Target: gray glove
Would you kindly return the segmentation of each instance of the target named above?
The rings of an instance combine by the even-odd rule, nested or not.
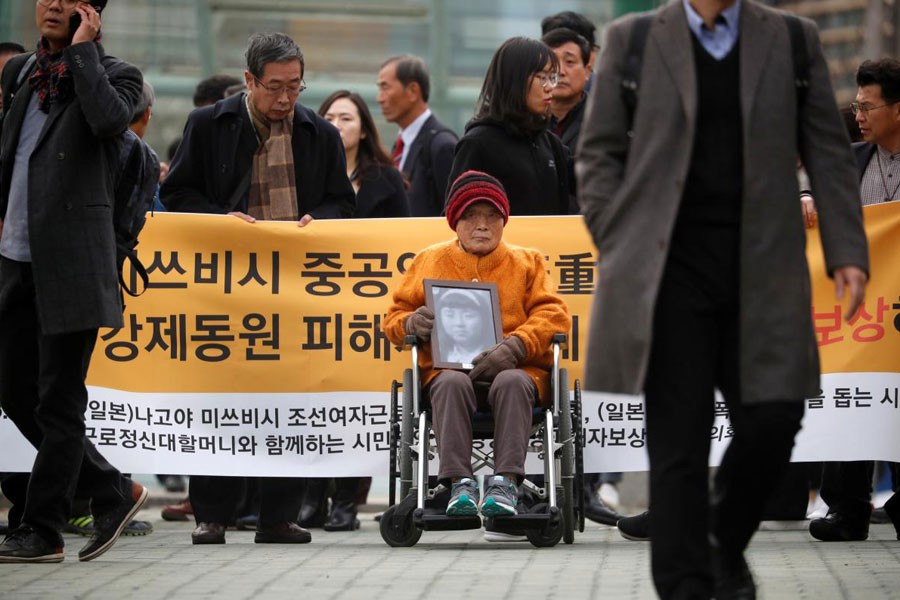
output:
[[[405,326],[405,330],[408,334],[415,335],[419,340],[426,341],[429,339],[434,326],[434,314],[432,310],[426,306],[421,306],[406,319]]]
[[[519,362],[525,358],[526,352],[523,342],[515,335],[505,338],[502,342],[482,352],[473,359],[472,363],[474,367],[469,373],[470,380],[490,382],[502,371],[516,368]]]

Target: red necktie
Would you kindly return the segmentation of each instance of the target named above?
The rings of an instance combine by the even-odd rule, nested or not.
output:
[[[394,165],[398,170],[400,167],[401,161],[404,147],[404,143],[401,135],[398,135],[392,154],[392,160]]]

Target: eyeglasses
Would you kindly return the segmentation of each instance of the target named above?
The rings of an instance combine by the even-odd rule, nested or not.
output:
[[[547,87],[548,85],[552,88],[557,86],[559,82],[559,72],[552,72],[550,73],[539,73],[534,76],[540,83],[541,87]]]
[[[299,82],[287,84],[265,84],[259,78],[254,77],[256,84],[261,87],[273,96],[280,96],[286,92],[290,96],[296,96],[307,88],[305,81],[302,78]]]
[[[867,115],[869,111],[881,108],[892,105],[897,103],[897,101],[889,102],[882,105],[871,107],[873,106],[860,105],[859,103],[855,102],[850,103],[850,108],[853,115],[857,115],[860,113]]]
[[[90,0],[59,0],[61,6],[67,9],[75,8],[78,4],[90,4]],[[46,7],[50,7],[56,0],[37,0],[39,4]]]

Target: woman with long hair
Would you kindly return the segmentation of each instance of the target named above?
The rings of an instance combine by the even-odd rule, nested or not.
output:
[[[325,99],[317,112],[338,128],[344,145],[347,161],[347,174],[357,194],[357,208],[354,218],[401,217],[410,216],[403,177],[393,165],[391,158],[381,144],[372,116],[365,102],[359,94],[346,90],[338,90]]]
[[[325,99],[317,112],[339,130],[346,154],[347,174],[357,194],[357,208],[353,218],[382,218],[410,216],[403,175],[394,167],[391,158],[382,146],[371,114],[365,102],[359,94],[346,90],[338,90]],[[309,527],[322,527],[327,531],[355,531],[360,525],[357,516],[358,502],[367,495],[372,478],[349,477],[333,479],[333,487],[329,479],[309,479],[299,519]],[[329,489],[331,489],[331,506],[328,510]]]
[[[471,170],[486,172],[501,181],[508,195],[511,215],[569,214],[577,212],[574,201],[574,176],[571,156],[559,139],[548,130],[552,90],[558,82],[558,59],[552,50],[541,41],[517,36],[504,42],[492,56],[476,106],[474,119],[467,124],[464,135],[456,146],[454,161],[449,180],[453,181],[462,173]]]

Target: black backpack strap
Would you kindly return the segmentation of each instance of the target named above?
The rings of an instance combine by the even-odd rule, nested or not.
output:
[[[810,64],[805,37],[800,19],[796,15],[784,13],[784,17],[789,33],[792,51],[792,57],[797,98],[798,111],[805,103],[808,90],[810,77],[809,70]]]
[[[11,106],[12,102],[22,83],[29,74],[33,70],[36,59],[33,52],[32,53],[13,56],[7,63],[5,70],[8,70],[16,75],[8,78],[12,79],[12,83],[3,87],[3,106]]]
[[[126,222],[132,217],[127,211],[134,189],[140,185],[138,177],[144,167],[144,154],[141,140],[136,136],[130,136],[127,131],[122,137],[123,141],[119,163],[119,178],[116,185],[114,220],[116,235],[118,277],[121,291],[133,297],[139,296],[149,286],[149,277],[145,267],[138,258],[135,249],[137,242],[131,230],[131,223]],[[132,288],[125,279],[126,260],[143,283],[143,287]]]
[[[456,134],[449,128],[444,126],[423,128],[418,135],[422,137],[422,149],[420,152],[420,159],[425,171],[428,188],[434,192],[437,199],[437,205],[443,207],[445,199],[444,196],[447,190],[438,190],[433,171],[433,165],[432,158],[433,150],[432,146],[435,138],[440,134],[445,132],[450,134],[456,139]]]
[[[626,107],[629,134],[631,133],[638,99],[637,94],[639,86],[643,55],[652,20],[654,15],[652,13],[639,16],[635,20],[630,34],[628,50],[624,62],[621,85],[622,97]]]
[[[19,88],[27,76],[29,76],[34,67],[36,61],[36,57],[34,53],[30,53],[16,76],[16,85],[12,92],[15,93]]]

